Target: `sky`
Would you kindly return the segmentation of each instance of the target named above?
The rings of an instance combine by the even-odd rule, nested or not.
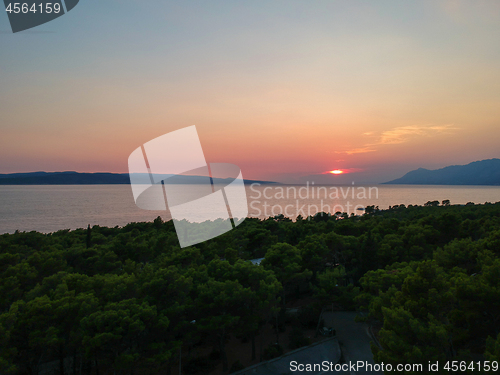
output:
[[[239,165],[244,178],[294,183],[309,181],[333,184],[378,183],[397,178],[418,167],[432,169],[500,157],[500,2],[495,0],[446,1],[339,1],[246,1],[82,0],[70,13],[49,23],[13,35],[5,12],[0,12],[0,173],[40,171],[127,172],[127,158],[138,146],[169,132],[196,124],[207,162],[224,162]],[[339,169],[345,173],[335,175],[327,172]]]

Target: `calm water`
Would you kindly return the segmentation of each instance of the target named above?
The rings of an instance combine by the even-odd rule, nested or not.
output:
[[[166,212],[141,210],[135,206],[130,185],[92,185],[70,186],[63,186],[0,186],[0,234],[12,233],[16,230],[29,231],[51,232],[63,229],[85,228],[88,224],[106,226],[122,226],[132,222],[151,221],[158,216],[168,219]],[[262,218],[282,213],[293,218],[300,214],[304,217],[319,211],[344,212],[362,214],[357,208],[373,205],[378,206],[382,209],[397,204],[423,204],[428,201],[449,199],[452,204],[495,202],[500,201],[500,187],[468,186],[440,186],[378,185],[370,187],[352,186],[325,187],[305,186],[246,185],[249,208],[249,216]],[[212,207],[200,207],[200,210],[211,211]]]

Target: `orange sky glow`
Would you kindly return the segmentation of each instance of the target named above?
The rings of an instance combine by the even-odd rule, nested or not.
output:
[[[244,178],[292,183],[376,183],[388,181],[420,167],[431,169],[499,157],[500,122],[500,1],[471,1],[413,1],[401,6],[391,1],[355,2],[271,2],[257,1],[241,3],[159,2],[153,7],[138,7],[135,1],[124,0],[120,5],[120,14],[135,20],[140,27],[130,27],[129,22],[108,23],[113,6],[104,2],[102,13],[89,6],[78,9],[78,19],[65,17],[37,28],[40,34],[2,35],[0,61],[0,173],[44,171],[114,172],[126,174],[128,155],[140,145],[169,132],[196,124],[207,162],[228,162],[240,166]],[[0,26],[7,28],[7,14],[0,14]],[[61,33],[56,22],[66,22]],[[92,28],[80,20],[92,19]]]

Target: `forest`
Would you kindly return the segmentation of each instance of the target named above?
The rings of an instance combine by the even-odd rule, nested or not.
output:
[[[179,352],[200,345],[214,347],[210,358],[192,358],[183,365],[183,373],[210,373],[211,362],[218,363],[225,374],[243,368],[243,363],[228,363],[226,352],[229,337],[236,336],[251,342],[251,358],[263,360],[279,355],[279,348],[267,347],[259,352],[257,336],[267,323],[275,326],[277,343],[286,317],[285,308],[304,296],[314,301],[306,310],[314,324],[324,306],[335,304],[339,308],[363,312],[360,318],[375,327],[381,348],[373,343],[372,349],[376,363],[425,363],[438,360],[500,360],[500,203],[453,205],[448,201],[430,201],[422,206],[397,205],[383,211],[371,205],[362,216],[322,213],[293,221],[281,215],[263,220],[249,217],[234,230],[204,243],[181,249],[172,222],[160,219],[113,228],[95,226],[74,230],[62,230],[53,233],[21,232],[0,235],[0,373],[38,375],[46,362],[59,363],[59,374],[167,374],[179,365]],[[296,347],[307,343],[298,330]],[[69,373],[63,364],[71,357],[73,368]],[[248,260],[263,258],[258,266]]]

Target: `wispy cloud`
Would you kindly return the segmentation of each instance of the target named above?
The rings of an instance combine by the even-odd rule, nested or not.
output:
[[[407,126],[399,127],[386,131],[382,133],[379,140],[376,144],[398,144],[406,142],[414,136],[432,136],[441,133],[450,131],[456,129],[451,125],[442,125],[440,126]]]
[[[372,152],[376,151],[376,146],[383,145],[389,145],[405,143],[411,140],[412,138],[425,136],[429,137],[444,133],[449,133],[457,129],[457,128],[452,125],[412,125],[410,126],[404,126],[398,127],[382,132],[378,137],[377,141],[363,145],[364,146],[344,151],[337,151],[337,153],[352,154]],[[374,135],[373,132],[366,132],[361,135],[370,136]]]
[[[343,153],[351,155],[352,154],[365,153],[377,151],[368,145],[365,147],[357,148],[345,151],[341,151],[337,153]]]

